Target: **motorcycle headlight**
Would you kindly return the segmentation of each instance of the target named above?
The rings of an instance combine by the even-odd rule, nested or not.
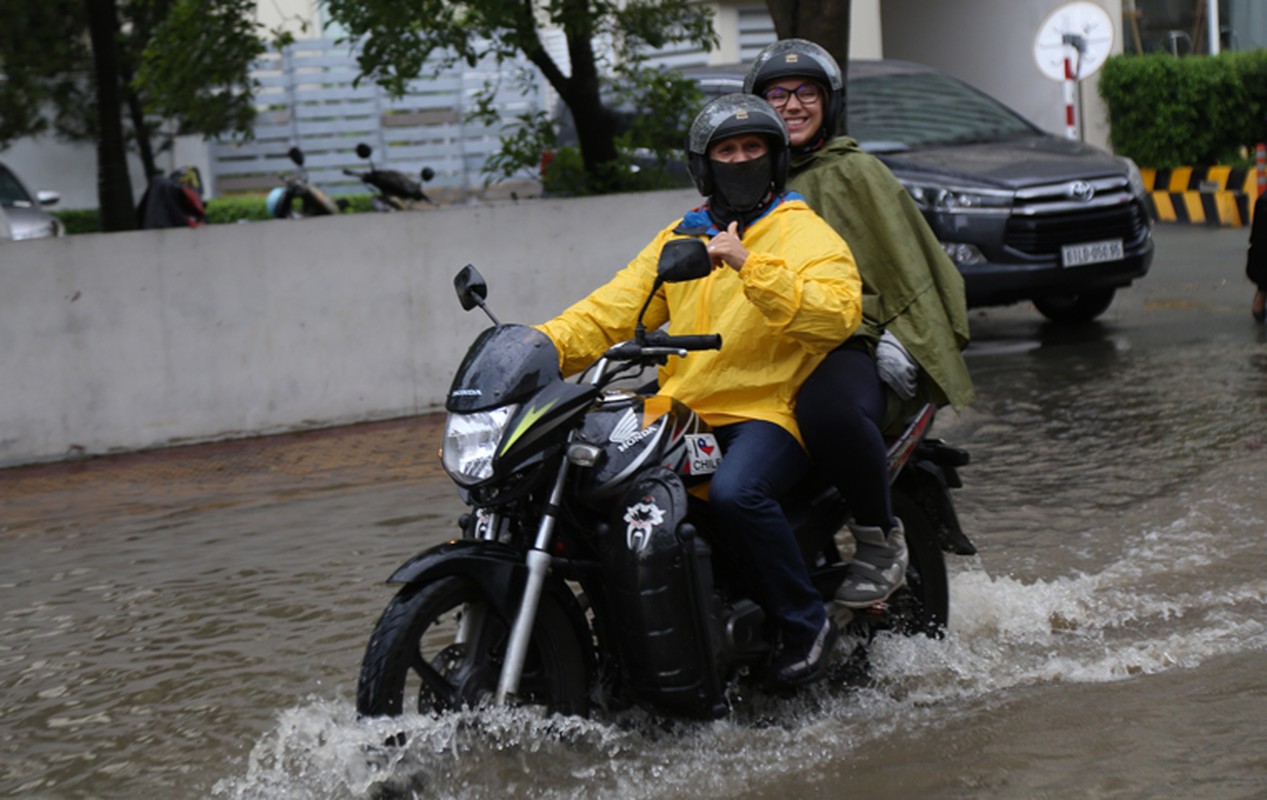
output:
[[[442,462],[445,469],[456,482],[464,486],[471,486],[487,479],[493,475],[493,461],[508,424],[518,406],[511,405],[490,410],[470,413],[450,413],[447,420],[442,455]]]

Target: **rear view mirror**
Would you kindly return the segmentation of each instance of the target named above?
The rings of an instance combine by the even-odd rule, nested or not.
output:
[[[293,146],[288,151],[288,156],[292,162],[299,166],[303,166],[305,160],[304,155],[301,149]]]
[[[475,267],[468,264],[458,272],[454,279],[454,286],[463,309],[468,311],[478,305],[482,306],[487,294],[487,283]]]
[[[712,260],[703,241],[695,238],[669,240],[663,245],[659,258],[657,273],[660,282],[669,283],[689,281],[705,277],[712,271]]]
[[[363,159],[368,159],[372,154],[372,149],[367,143],[357,143],[355,150],[357,156]]]

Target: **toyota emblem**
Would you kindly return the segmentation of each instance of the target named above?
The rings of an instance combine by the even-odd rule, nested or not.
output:
[[[1069,196],[1082,202],[1086,202],[1092,199],[1095,193],[1095,189],[1089,182],[1080,180],[1071,183],[1068,187],[1068,192]]]

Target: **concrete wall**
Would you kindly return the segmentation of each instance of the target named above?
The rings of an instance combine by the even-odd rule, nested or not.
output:
[[[58,240],[0,243],[0,466],[230,437],[394,417],[439,409],[460,358],[477,332],[489,324],[482,313],[462,313],[452,290],[452,275],[465,264],[474,263],[490,282],[490,306],[503,321],[541,322],[580,298],[630,260],[656,231],[699,201],[694,191],[681,191],[447,208],[413,213],[375,214],[69,237]]]
[[[882,0],[884,57],[921,62],[942,69],[1005,103],[1042,128],[1062,137],[1065,133],[1065,107],[1062,82],[1046,78],[1033,59],[1033,45],[1040,26],[1050,12],[1065,4],[1065,0],[1024,0],[1020,2],[1002,2],[998,0],[954,0],[950,2],[929,2],[925,0]],[[1108,112],[1096,89],[1099,73],[1081,82],[1083,141],[1108,149]],[[1121,0],[1098,0],[1116,26],[1113,52],[1122,53]]]

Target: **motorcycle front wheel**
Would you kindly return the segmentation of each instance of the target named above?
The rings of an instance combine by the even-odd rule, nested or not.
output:
[[[478,583],[462,576],[452,576],[422,585],[407,586],[396,595],[380,617],[367,646],[358,680],[357,709],[362,716],[398,716],[410,701],[421,714],[478,707],[495,696],[512,621],[501,616]],[[548,595],[542,596],[516,700],[517,704],[542,705],[550,712],[584,716],[588,707],[588,673],[586,659],[565,611]]]

